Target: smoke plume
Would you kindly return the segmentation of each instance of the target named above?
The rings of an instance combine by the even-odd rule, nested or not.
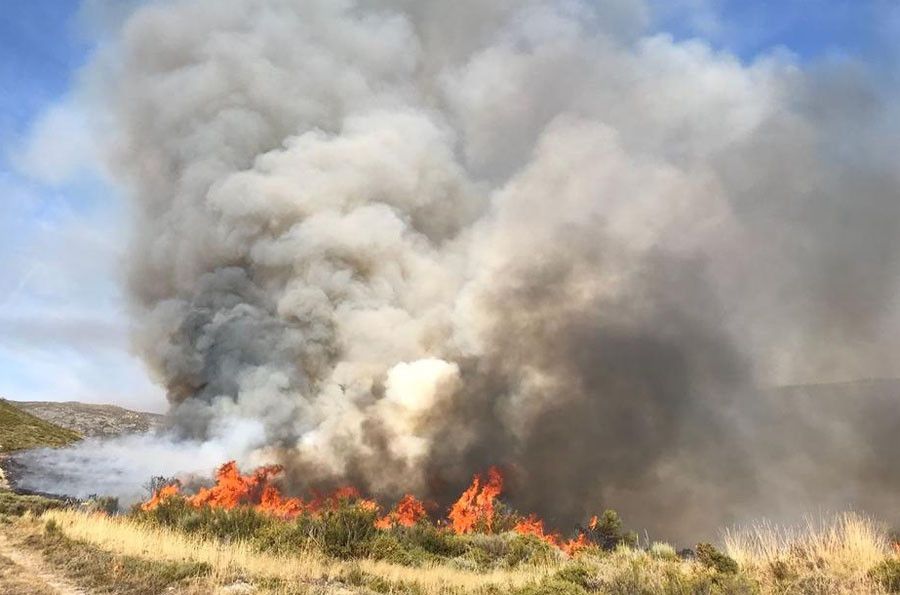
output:
[[[137,211],[129,266],[137,348],[172,405],[170,445],[184,457],[168,471],[201,471],[197,449],[284,464],[293,488],[349,480],[371,494],[391,497],[410,491],[445,503],[475,472],[497,463],[509,471],[511,503],[565,528],[603,507],[617,507],[631,524],[663,536],[690,538],[752,514],[797,512],[791,506],[883,505],[854,497],[898,482],[898,469],[876,463],[895,439],[889,431],[867,438],[864,419],[848,421],[853,402],[829,398],[826,414],[760,390],[766,386],[891,376],[900,361],[897,294],[900,212],[896,95],[850,58],[809,65],[780,50],[746,62],[699,41],[649,33],[651,8],[636,0],[605,2],[570,0],[264,0],[166,0],[137,8],[96,60],[89,83],[109,123],[103,134],[111,166]],[[820,442],[848,449],[845,459],[816,459],[810,446]],[[874,416],[897,416],[896,400],[867,401]],[[778,444],[798,455],[787,464]]]

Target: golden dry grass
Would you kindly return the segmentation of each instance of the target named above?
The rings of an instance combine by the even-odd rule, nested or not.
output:
[[[418,586],[424,593],[431,594],[472,591],[489,586],[496,586],[502,590],[511,589],[532,582],[553,571],[554,567],[527,567],[478,573],[442,566],[410,567],[373,560],[360,560],[349,562],[331,560],[312,550],[303,550],[289,556],[272,555],[253,550],[248,544],[241,542],[225,543],[194,537],[162,528],[150,527],[127,518],[84,513],[68,510],[53,510],[42,515],[44,520],[54,520],[64,535],[114,553],[161,561],[190,561],[208,564],[214,577],[225,579],[236,574],[294,582],[316,582],[338,580],[354,568],[368,575],[392,582]]]
[[[726,553],[738,562],[744,572],[754,576],[765,592],[801,593],[883,593],[883,589],[868,574],[877,564],[892,555],[889,542],[883,529],[871,519],[851,513],[846,513],[830,519],[809,520],[801,527],[788,528],[762,523],[744,529],[727,531],[724,536]]]
[[[658,544],[648,550],[621,548],[610,554],[592,550],[571,563],[477,573],[448,566],[409,567],[375,560],[335,561],[313,550],[300,550],[288,556],[262,553],[241,542],[224,543],[142,524],[126,517],[111,517],[68,510],[50,510],[41,517],[44,521],[54,520],[65,536],[112,553],[161,562],[205,562],[212,574],[203,583],[208,593],[234,582],[236,576],[251,580],[276,579],[281,585],[292,585],[290,593],[305,592],[295,589],[307,584],[310,593],[349,593],[341,587],[354,572],[395,585],[414,586],[423,594],[483,592],[492,585],[495,593],[503,593],[548,579],[536,593],[554,593],[559,579],[551,577],[557,570],[580,568],[588,573],[589,591],[607,593],[776,593],[805,595],[886,593],[869,572],[878,564],[895,556],[883,530],[871,520],[850,513],[790,530],[764,523],[741,530],[731,530],[724,535],[725,552],[740,564],[738,574],[722,574],[696,560],[677,558],[671,548]]]

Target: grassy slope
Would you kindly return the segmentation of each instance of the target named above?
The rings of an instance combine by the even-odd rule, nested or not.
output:
[[[766,525],[725,536],[726,552],[740,562],[737,573],[722,572],[694,560],[677,559],[670,547],[622,548],[610,553],[587,551],[570,560],[477,572],[445,565],[409,567],[367,559],[335,560],[307,548],[280,555],[257,551],[240,541],[223,542],[151,526],[128,517],[113,517],[57,508],[59,503],[31,497],[0,507],[0,539],[9,547],[42,557],[47,570],[74,583],[87,592],[114,595],[193,595],[251,591],[259,595],[373,595],[380,592],[396,595],[562,595],[654,594],[763,595],[771,593],[804,595],[841,594],[883,594],[900,590],[900,555],[891,549],[888,537],[871,521],[848,514],[816,526],[786,532]],[[20,590],[21,569],[0,558],[0,592],[44,593]],[[31,512],[21,517],[24,508]]]
[[[79,434],[42,420],[27,413],[5,400],[0,399],[0,452],[10,452],[24,449],[47,446],[54,447],[63,446],[82,438]]]
[[[610,553],[586,551],[572,560],[484,572],[472,572],[445,565],[408,567],[366,559],[340,561],[326,558],[313,551],[301,550],[289,555],[275,555],[258,552],[240,542],[224,543],[148,526],[128,518],[91,515],[65,510],[50,510],[41,518],[70,543],[161,567],[181,565],[204,570],[208,586],[223,587],[239,578],[259,588],[259,593],[341,595],[378,592],[399,595],[564,595],[653,594],[762,595],[770,593],[806,595],[838,594],[847,595],[888,593],[900,588],[900,557],[892,552],[886,536],[869,520],[850,515],[840,516],[818,528],[784,533],[765,525],[747,533],[731,533],[727,540],[727,552],[742,562],[736,571],[720,571],[698,560],[677,558],[671,548],[622,548]]]

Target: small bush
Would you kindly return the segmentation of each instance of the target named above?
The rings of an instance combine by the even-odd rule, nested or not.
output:
[[[250,508],[242,507],[229,510],[209,507],[194,508],[182,497],[172,497],[164,500],[154,510],[146,512],[138,510],[134,513],[136,518],[154,524],[227,542],[238,540],[253,541],[253,537],[274,520],[269,517]]]
[[[676,560],[678,556],[673,546],[669,544],[661,542],[654,542],[650,547],[648,551],[654,557],[663,560]]]
[[[588,590],[594,590],[597,586],[596,573],[580,561],[574,561],[567,564],[555,574],[556,578],[579,586]]]
[[[900,560],[892,558],[883,561],[877,565],[869,572],[869,576],[881,585],[887,591],[893,593],[900,592]]]
[[[299,526],[307,531],[310,538],[323,553],[337,558],[372,557],[371,545],[378,532],[374,525],[377,512],[349,504],[345,504],[333,511],[327,511],[316,517],[301,516],[298,521]]]
[[[68,502],[34,495],[23,495],[8,491],[0,491],[0,514],[15,516],[21,516],[27,513],[38,516],[48,510],[62,508],[68,506]]]
[[[768,564],[772,575],[775,580],[780,582],[794,580],[797,575],[790,565],[783,560],[775,560]]]
[[[118,498],[109,496],[99,496],[95,494],[90,496],[82,503],[82,507],[89,512],[98,512],[110,515],[118,514],[119,508]]]
[[[591,528],[590,533],[591,540],[604,550],[611,551],[622,545],[626,546],[633,547],[637,544],[637,535],[632,532],[627,532],[623,531],[623,524],[617,512],[613,510],[607,510],[597,519],[597,523]]]
[[[44,528],[44,532],[46,536],[52,536],[61,535],[61,531],[59,526],[56,520],[50,519],[45,523]]]
[[[309,532],[309,528],[295,521],[285,521],[283,522],[269,522],[262,525],[255,532],[249,541],[254,548],[260,551],[268,551],[278,554],[293,554],[308,548],[311,544]]]
[[[517,534],[509,541],[507,550],[504,556],[504,564],[509,567],[514,567],[521,564],[541,564],[550,563],[559,559],[560,555],[557,549],[533,535],[519,535]]]
[[[402,542],[395,533],[388,531],[382,531],[372,539],[369,545],[370,553],[373,558],[403,565],[416,567],[421,566],[428,562],[437,561],[436,557],[415,544]]]
[[[739,568],[735,560],[723,553],[718,551],[712,544],[706,543],[699,543],[696,548],[696,556],[698,561],[704,565],[717,571],[724,574],[734,574],[738,572]]]
[[[582,586],[568,581],[557,576],[552,576],[543,580],[538,583],[525,586],[511,592],[514,595],[586,595],[587,591]]]
[[[471,542],[467,540],[467,536],[458,536],[447,530],[441,529],[429,523],[422,522],[408,528],[396,528],[391,531],[405,547],[417,548],[441,558],[452,558],[465,554]]]

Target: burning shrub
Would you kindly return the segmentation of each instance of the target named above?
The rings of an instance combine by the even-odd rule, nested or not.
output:
[[[479,475],[475,475],[470,486],[463,493],[450,509],[449,518],[453,529],[458,535],[477,531],[488,533],[493,532],[494,528],[495,510],[503,485],[503,476],[497,467],[490,467],[486,481]]]
[[[623,524],[617,512],[608,508],[601,516],[593,516],[589,523],[590,540],[601,548],[608,551],[614,550],[621,545],[632,547],[636,545],[637,541],[637,535],[632,532],[623,532]]]
[[[632,542],[634,537],[621,531],[621,522],[613,511],[607,511],[602,518],[593,520],[591,534],[581,531],[575,539],[566,540],[558,534],[545,530],[543,521],[534,515],[523,517],[506,507],[499,499],[504,479],[498,469],[491,468],[486,478],[478,475],[449,510],[447,525],[436,526],[429,518],[424,504],[408,493],[385,516],[379,516],[380,505],[365,499],[353,487],[342,487],[328,494],[316,494],[309,500],[284,497],[273,482],[281,469],[276,466],[264,466],[247,475],[240,473],[234,462],[228,462],[217,470],[215,483],[191,495],[184,494],[179,482],[155,477],[148,486],[152,491],[151,498],[134,510],[136,516],[151,522],[221,540],[245,540],[260,548],[281,551],[313,546],[328,555],[339,558],[362,557],[385,559],[416,565],[426,562],[454,560],[458,564],[479,569],[558,560],[561,551],[570,556],[591,546],[594,537],[605,549]]]

